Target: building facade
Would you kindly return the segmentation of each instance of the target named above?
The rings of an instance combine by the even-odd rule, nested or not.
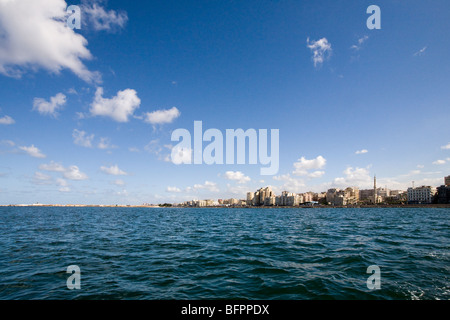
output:
[[[448,176],[444,178],[445,184],[444,182],[445,186],[450,186],[450,176]]]
[[[423,187],[413,188],[408,188],[407,193],[407,199],[409,204],[428,204],[432,203],[434,197],[437,191],[435,187],[427,186],[421,186]]]

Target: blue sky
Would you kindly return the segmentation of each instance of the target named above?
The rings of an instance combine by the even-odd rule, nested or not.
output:
[[[188,1],[153,1],[139,2],[111,1],[67,2],[60,0],[0,0],[0,204],[36,203],[133,204],[183,201],[190,199],[245,198],[245,193],[270,184],[277,193],[286,189],[293,192],[324,191],[331,187],[370,187],[375,173],[379,186],[404,190],[413,183],[439,186],[450,172],[450,73],[449,2],[444,0],[422,1]],[[204,129],[280,129],[280,170],[275,176],[260,176],[260,165],[176,165],[169,161],[172,131],[181,127],[192,131],[195,120],[202,120]],[[67,29],[63,18],[68,5],[80,5],[82,25],[80,30]],[[377,4],[381,10],[381,30],[369,30],[366,25],[368,5]]]

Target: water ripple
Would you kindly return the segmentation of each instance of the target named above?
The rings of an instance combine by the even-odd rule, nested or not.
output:
[[[0,244],[2,251],[0,258],[0,299],[450,299],[450,246],[449,209],[262,209],[177,209],[95,208],[19,208],[1,207],[0,212]],[[66,267],[73,264],[81,267],[82,290],[68,290]],[[367,268],[370,264],[381,267],[381,290],[370,291],[366,286]]]

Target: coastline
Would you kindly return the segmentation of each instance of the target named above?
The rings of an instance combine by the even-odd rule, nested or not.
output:
[[[234,208],[245,209],[316,209],[339,208],[450,208],[450,204],[420,204],[388,205],[368,205],[330,206],[319,205],[311,206],[215,206],[199,207],[177,206],[166,207],[155,205],[79,205],[41,204],[21,204],[19,205],[0,205],[0,207],[54,207],[61,208],[65,207],[72,208],[172,208],[176,209],[181,208],[186,209],[190,208],[201,209],[214,209],[225,208],[230,209]]]

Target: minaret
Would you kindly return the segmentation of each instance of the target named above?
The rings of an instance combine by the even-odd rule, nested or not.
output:
[[[376,174],[374,177],[374,197],[373,201],[374,199],[374,204],[377,204],[377,195],[376,180]]]

